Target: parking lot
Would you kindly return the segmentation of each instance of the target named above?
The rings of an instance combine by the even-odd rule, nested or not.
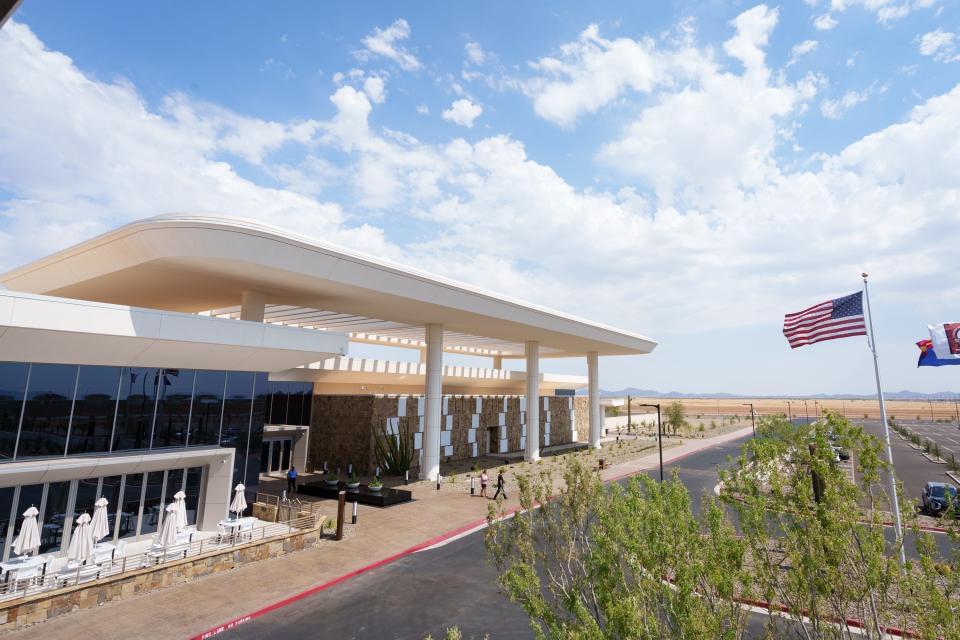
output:
[[[891,444],[897,477],[902,481],[907,496],[919,501],[924,484],[929,481],[946,482],[956,485],[957,483],[947,475],[947,465],[935,463],[924,457],[921,452],[913,448],[895,432],[891,431]],[[948,447],[953,447],[953,451],[960,459],[960,433],[955,425],[925,423],[918,426],[914,423],[902,423],[923,438],[928,438],[940,445],[942,455],[949,455],[950,451],[943,451]],[[867,432],[882,438],[883,432],[880,421],[876,420],[859,421]]]

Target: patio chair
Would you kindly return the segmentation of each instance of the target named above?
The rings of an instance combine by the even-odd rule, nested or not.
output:
[[[59,571],[55,574],[56,584],[57,588],[67,586],[72,583],[84,582],[99,579],[102,569],[99,565],[80,565],[74,561],[70,561]]]

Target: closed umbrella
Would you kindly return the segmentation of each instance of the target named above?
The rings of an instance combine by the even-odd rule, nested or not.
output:
[[[156,544],[165,547],[176,543],[177,538],[176,523],[176,504],[172,502],[165,509],[166,514],[163,520],[158,536]]]
[[[40,513],[33,505],[23,513],[24,519],[21,525],[20,532],[16,540],[14,541],[13,550],[17,555],[27,555],[39,552],[40,542],[40,534],[36,516]]]
[[[176,506],[176,526],[178,531],[186,528],[188,524],[185,501],[186,494],[182,491],[179,491],[174,494],[174,503]]]
[[[92,538],[96,543],[110,533],[108,522],[107,511],[108,501],[105,497],[101,497],[96,502],[91,524],[91,532]]]
[[[248,506],[244,494],[245,488],[243,484],[238,484],[235,488],[235,494],[230,506],[230,511],[235,513],[239,516],[242,512],[246,510]]]
[[[91,519],[90,515],[86,513],[82,513],[77,519],[75,528],[71,537],[67,553],[68,559],[82,564],[89,560],[93,555],[94,542],[91,527]]]

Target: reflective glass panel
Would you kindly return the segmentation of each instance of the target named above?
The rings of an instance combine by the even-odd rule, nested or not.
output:
[[[218,445],[223,402],[223,396],[226,373],[222,371],[197,371],[195,385],[189,437],[189,446]]]
[[[146,492],[143,507],[143,512],[140,529],[140,535],[156,532],[160,523],[160,515],[162,508],[161,502],[163,486],[163,478],[164,474],[161,470],[160,472],[149,472],[147,475],[147,481]]]
[[[112,451],[145,449],[150,446],[150,430],[152,426],[160,370],[151,368],[123,368],[121,389]]]
[[[82,513],[86,513],[92,517],[94,509],[94,504],[97,498],[98,478],[90,478],[78,481],[77,491],[74,508],[72,514],[75,523],[77,517]]]
[[[6,543],[9,527],[12,504],[15,491],[15,487],[4,487],[0,489],[0,554]]]
[[[296,424],[305,426],[309,426],[311,417],[313,394],[313,383],[308,382],[304,384],[303,393],[304,399],[302,405],[302,409],[300,419]]]
[[[43,484],[36,484],[34,485],[26,485],[21,487],[19,501],[15,513],[15,528],[14,537],[11,543],[10,557],[15,557],[12,546],[20,532],[23,520],[23,514],[30,506],[40,509],[42,500],[43,488]],[[38,523],[42,522],[39,519],[42,515],[38,517]]]
[[[287,421],[283,424],[296,425],[300,423],[303,401],[303,396],[299,383],[291,383],[292,388],[289,397],[288,406]]]
[[[141,500],[141,494],[143,483],[143,474],[127,474],[124,479],[123,496],[122,500],[123,506],[120,516],[120,521],[118,533],[119,538],[131,537],[136,535],[137,521]]]
[[[22,363],[0,362],[0,458],[12,458],[21,414],[23,400],[26,387],[29,365]]]
[[[70,481],[49,483],[43,523],[41,530],[41,540],[40,553],[59,550],[62,542],[70,487]]]
[[[287,409],[288,403],[287,382],[270,382],[269,385],[271,390],[269,424],[276,424],[278,425],[287,424]]]
[[[188,524],[195,525],[197,521],[197,510],[198,510],[203,467],[192,467],[187,470],[187,478],[185,490],[186,498],[185,497]]]
[[[185,446],[187,437],[188,424],[194,381],[194,374],[193,370],[173,369],[163,369],[159,379],[159,397],[153,435],[153,448]]]
[[[249,458],[246,462],[244,484],[249,488],[255,488],[259,482],[259,472],[266,407],[269,396],[267,392],[267,374],[258,372],[255,376],[255,390],[251,414],[251,422],[249,440],[247,449]]]
[[[69,449],[69,454],[109,451],[121,371],[119,367],[80,366],[79,378],[71,423]]]
[[[232,485],[244,482],[246,461],[246,450],[248,439],[252,406],[252,398],[254,383],[254,374],[247,372],[227,372],[227,386],[220,442],[221,446],[235,448],[234,467]]]
[[[117,506],[119,502],[122,476],[118,475],[103,478],[100,496],[106,498],[108,502],[107,508],[108,522],[110,533],[104,540],[111,540],[114,534],[117,512]]]
[[[42,456],[60,456],[64,455],[73,397],[77,379],[78,365],[32,364],[16,458]]]

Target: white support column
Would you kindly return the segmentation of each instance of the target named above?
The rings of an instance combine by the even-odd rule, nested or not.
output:
[[[497,370],[502,369],[503,360],[502,356],[493,356],[492,361],[492,368]]]
[[[256,322],[263,322],[265,313],[265,298],[264,294],[257,292],[244,290],[241,294],[241,303],[240,320]]]
[[[589,447],[599,449],[601,438],[603,421],[599,401],[599,358],[597,352],[587,352],[588,376],[588,389]]]
[[[526,423],[525,460],[530,461],[536,461],[540,459],[539,421],[540,411],[539,378],[539,341],[526,341],[526,370],[527,392]]]
[[[423,454],[423,465],[421,469],[421,478],[435,480],[439,474],[442,407],[442,374],[443,328],[441,324],[428,324],[426,328],[426,370],[424,421],[424,430],[422,446]]]

